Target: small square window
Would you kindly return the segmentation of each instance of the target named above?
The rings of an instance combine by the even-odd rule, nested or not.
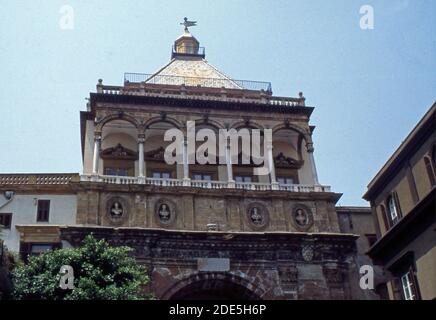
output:
[[[111,168],[107,167],[109,168],[105,168],[105,175],[114,176],[128,176],[128,169],[124,168]]]
[[[203,181],[210,181],[212,180],[212,176],[209,174],[193,174],[192,176],[192,180]]]
[[[170,179],[171,176],[169,172],[165,172],[155,171],[152,173],[152,177],[156,179]]]
[[[42,253],[44,252],[49,251],[53,249],[53,245],[49,244],[32,244],[31,249],[31,253],[34,254]]]
[[[293,178],[289,177],[277,177],[277,182],[281,185],[290,185],[294,184]]]
[[[0,226],[1,226],[5,229],[10,229],[11,227],[12,217],[12,213],[0,213]]]
[[[252,177],[250,176],[245,176],[239,175],[235,176],[235,178],[236,183],[237,182],[241,182],[250,183],[252,182]]]

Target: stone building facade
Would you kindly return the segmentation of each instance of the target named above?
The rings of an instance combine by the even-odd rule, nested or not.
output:
[[[133,248],[138,261],[147,265],[152,280],[148,290],[160,299],[238,298],[251,299],[348,299],[367,298],[358,287],[359,271],[356,262],[356,234],[341,232],[335,205],[341,195],[318,182],[312,138],[314,127],[309,122],[313,107],[307,106],[302,92],[296,97],[279,97],[272,94],[271,83],[235,80],[225,75],[206,61],[203,49],[186,27],[184,34],[175,41],[170,62],[154,74],[125,74],[123,86],[106,85],[99,79],[96,92],[90,94],[87,110],[81,113],[81,132],[83,173],[80,178],[69,181],[68,186],[76,196],[75,224],[18,224],[24,254],[31,250],[34,239],[64,246],[77,246],[89,232],[116,245],[127,245]],[[188,136],[189,132],[188,120],[194,122],[197,130],[206,129],[217,134],[222,130],[272,130],[272,145],[263,148],[269,174],[253,175],[254,163],[241,164],[239,154],[232,158],[228,141],[224,145],[225,150],[224,161],[214,164],[189,163],[190,148],[186,138],[180,144],[184,160],[174,165],[165,161],[165,151],[170,143],[164,139],[165,130],[176,129]],[[197,141],[194,150],[201,146],[201,141]],[[14,185],[2,185],[4,190]]]
[[[389,298],[393,300],[414,300],[419,299],[432,300],[436,299],[436,202],[435,198],[436,176],[436,103],[427,112],[369,184],[364,198],[370,202],[377,233],[377,242],[369,249],[369,254],[376,264],[382,266],[388,275],[386,280]]]

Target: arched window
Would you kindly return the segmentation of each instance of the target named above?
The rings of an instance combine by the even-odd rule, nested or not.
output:
[[[389,214],[389,219],[391,223],[391,225],[395,225],[399,220],[401,218],[401,214],[399,208],[398,198],[396,192],[394,192],[388,197],[387,202],[387,206]]]
[[[424,161],[427,173],[430,183],[431,186],[434,186],[435,184],[435,175],[433,165],[431,160],[429,156],[425,156],[424,159]]]
[[[436,183],[436,158],[436,146],[434,146],[430,154],[424,157],[424,161],[427,173],[430,183],[431,186],[434,186]]]

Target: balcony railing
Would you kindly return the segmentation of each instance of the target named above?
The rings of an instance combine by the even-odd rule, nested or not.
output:
[[[194,180],[185,181],[181,179],[172,179],[131,177],[123,176],[114,176],[100,175],[96,176],[90,175],[81,175],[81,181],[126,185],[133,184],[141,184],[165,187],[187,187],[207,189],[235,189],[257,191],[261,191],[276,190],[294,192],[331,192],[330,186],[314,185],[288,184],[283,184],[273,185],[269,183],[251,182],[235,182],[231,183],[224,181],[216,181]]]
[[[270,93],[272,92],[272,87],[270,82],[266,82],[246,80],[239,80],[215,78],[189,77],[165,75],[159,75],[136,73],[124,73],[124,83],[141,83],[143,82],[151,84],[180,85],[184,85],[188,87],[205,87],[216,88],[241,89],[259,91],[264,91]]]
[[[139,85],[128,86],[129,82],[126,82],[127,86],[115,86],[99,84],[97,86],[97,93],[108,95],[131,95],[138,96],[159,97],[196,100],[205,100],[234,102],[238,102],[260,104],[264,104],[274,106],[293,107],[300,106],[305,106],[305,98],[303,97],[298,98],[292,97],[283,97],[273,96],[267,93],[255,96],[231,95],[232,89],[226,89],[218,94],[210,95],[205,95],[200,92],[195,92],[196,87],[185,87],[189,93],[187,96],[182,90],[169,90],[168,88],[164,90],[155,90],[155,88],[143,88],[140,83],[133,82],[142,79],[143,74],[130,74],[133,80],[130,83]],[[251,91],[250,92],[261,93],[264,91]],[[133,79],[137,76],[137,80]],[[223,81],[221,78],[217,80]],[[257,87],[253,83],[253,87]],[[188,91],[192,88],[192,92]]]
[[[194,46],[186,45],[181,45],[177,47],[175,46],[172,47],[172,58],[176,57],[177,56],[198,56],[204,58],[205,56],[205,47]]]

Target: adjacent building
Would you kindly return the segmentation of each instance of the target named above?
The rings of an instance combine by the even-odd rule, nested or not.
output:
[[[7,249],[14,252],[21,252],[21,256],[24,260],[29,253],[37,253],[42,251],[59,247],[61,243],[59,235],[52,235],[47,233],[45,227],[51,225],[72,224],[76,224],[77,200],[76,192],[71,188],[70,183],[73,181],[79,181],[79,174],[0,174],[0,225],[2,225],[1,236]],[[34,230],[31,237],[20,237],[20,225],[27,225],[27,228],[33,228]]]
[[[357,250],[356,263],[358,268],[370,266],[373,268],[373,286],[374,286],[373,290],[364,290],[363,292],[365,299],[375,300],[378,299],[388,299],[386,284],[386,276],[382,267],[378,266],[374,266],[373,262],[367,254],[370,248],[377,240],[376,229],[372,215],[372,211],[370,207],[354,206],[337,206],[336,209],[338,216],[339,226],[341,233],[355,234],[359,236],[356,241]],[[356,288],[360,284],[355,284]]]
[[[433,104],[424,116],[369,184],[364,198],[370,202],[377,231],[377,242],[369,249],[369,254],[376,264],[381,265],[389,274],[387,285],[390,299],[403,299],[407,300],[424,299],[436,299],[436,205],[435,201],[436,139],[436,104]]]

